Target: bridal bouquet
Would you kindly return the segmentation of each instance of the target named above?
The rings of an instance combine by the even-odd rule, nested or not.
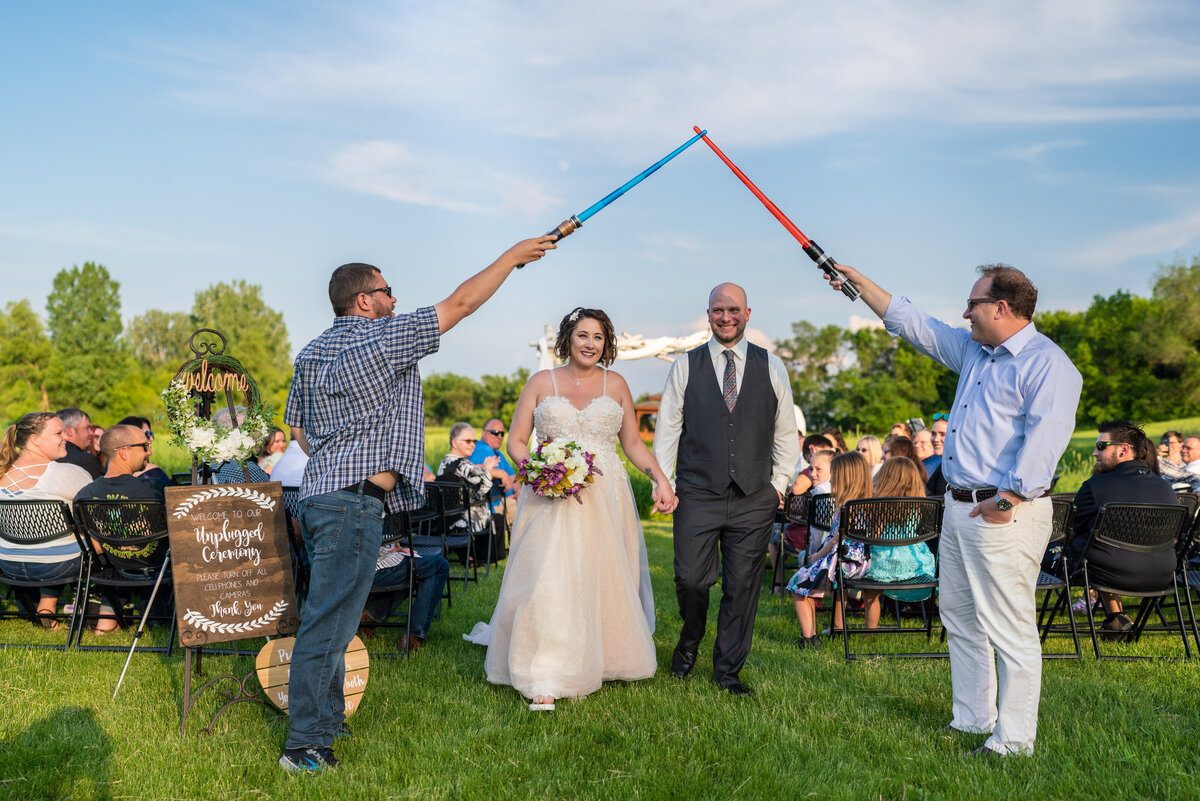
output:
[[[584,487],[593,483],[595,475],[602,475],[602,471],[593,464],[594,455],[585,451],[573,441],[559,438],[541,443],[528,459],[521,461],[518,470],[518,478],[540,497],[559,498],[572,497],[582,505],[580,493]]]

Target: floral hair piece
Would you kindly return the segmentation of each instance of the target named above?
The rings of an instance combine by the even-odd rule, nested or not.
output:
[[[570,323],[574,323],[578,320],[582,307],[575,309],[568,318]]]

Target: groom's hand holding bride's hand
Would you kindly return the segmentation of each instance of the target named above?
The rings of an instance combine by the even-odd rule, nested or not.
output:
[[[674,511],[678,504],[678,499],[669,485],[658,484],[653,489],[652,496],[656,511],[664,514],[668,514]]]

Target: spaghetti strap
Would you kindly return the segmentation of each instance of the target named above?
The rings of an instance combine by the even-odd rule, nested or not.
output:
[[[608,370],[602,367],[602,396],[606,394],[607,378],[607,374]]]
[[[557,381],[556,383],[555,373],[557,368],[553,367],[549,370],[552,383],[553,391],[554,396],[558,396]]]

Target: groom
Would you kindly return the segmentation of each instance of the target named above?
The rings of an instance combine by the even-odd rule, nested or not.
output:
[[[653,453],[668,477],[674,470],[678,505],[673,517],[675,584],[683,625],[671,662],[672,675],[682,680],[693,669],[706,626],[710,590],[721,566],[722,593],[713,656],[712,681],[736,696],[751,694],[738,675],[749,653],[767,547],[774,518],[800,456],[790,382],[781,359],[743,338],[750,313],[744,289],[726,282],[710,292],[707,314],[713,338],[675,361],[668,376],[657,418]]]

